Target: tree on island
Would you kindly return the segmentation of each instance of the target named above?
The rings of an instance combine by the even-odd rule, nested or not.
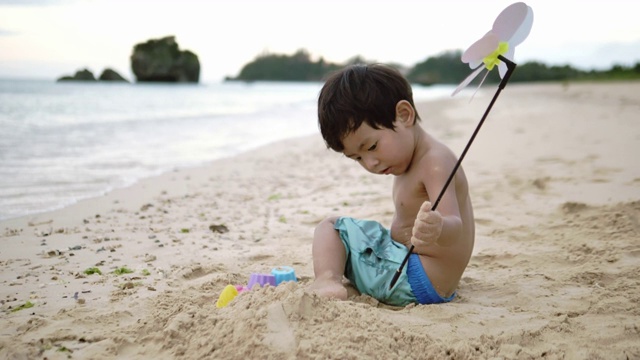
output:
[[[256,81],[322,81],[327,74],[348,65],[358,63],[373,63],[358,55],[353,57],[343,64],[327,63],[322,57],[314,63],[306,50],[302,49],[291,55],[265,53],[258,56],[251,62],[244,66],[237,77],[227,77],[226,80]],[[533,61],[519,64],[511,79],[512,82],[556,81],[583,80],[627,80],[640,79],[640,61],[633,66],[614,65],[611,69],[602,71],[592,70],[587,71],[577,69],[569,65],[557,65],[549,66],[540,62]],[[441,84],[458,84],[468,76],[471,70],[468,65],[460,61],[462,50],[452,50],[430,57],[406,70],[399,64],[387,64],[397,68],[407,75],[409,82],[426,85]],[[490,72],[486,80],[487,83],[498,83],[500,79],[497,72]]]
[[[317,61],[312,61],[308,51],[301,49],[291,56],[276,54],[265,53],[258,56],[251,62],[245,65],[241,70],[239,75],[235,78],[227,77],[226,80],[255,81],[263,80],[270,81],[321,81],[325,74],[341,68],[341,65],[329,63],[322,58]]]
[[[187,50],[181,51],[179,48],[174,36],[169,36],[159,39],[151,39],[144,43],[135,44],[131,58],[131,68],[138,82],[199,82],[200,66],[198,56],[192,52]]]

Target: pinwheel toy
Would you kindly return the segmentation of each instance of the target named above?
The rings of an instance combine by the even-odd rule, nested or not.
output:
[[[455,95],[475,79],[483,70],[487,70],[485,76],[478,86],[479,89],[489,72],[497,65],[501,79],[504,79],[508,69],[507,63],[502,57],[512,61],[514,57],[515,47],[524,41],[529,34],[533,23],[533,10],[523,2],[519,2],[511,5],[504,9],[498,16],[495,21],[491,30],[484,36],[469,47],[462,55],[461,59],[464,63],[468,63],[471,69],[475,69],[454,91],[452,95]]]
[[[479,88],[490,71],[497,65],[501,79],[498,88],[470,139],[464,149],[436,200],[433,204],[431,210],[435,211],[447,188],[453,179],[461,163],[500,93],[505,86],[517,65],[512,61],[515,51],[515,47],[524,41],[529,34],[533,23],[533,10],[523,2],[518,2],[507,7],[499,14],[494,23],[492,29],[479,40],[472,44],[462,55],[461,60],[475,70],[459,84],[451,96],[453,96],[466,87],[486,68],[487,73],[478,87]],[[391,280],[389,289],[393,288],[414,249],[413,244]]]

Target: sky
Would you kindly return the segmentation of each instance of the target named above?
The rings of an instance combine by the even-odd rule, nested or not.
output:
[[[506,0],[236,0],[0,0],[0,77],[55,79],[87,67],[97,78],[105,68],[112,68],[129,80],[135,80],[130,68],[130,56],[136,44],[171,35],[175,36],[180,49],[192,51],[198,55],[201,66],[201,82],[221,82],[225,76],[237,76],[244,65],[263,53],[290,54],[304,48],[316,60],[321,57],[330,62],[343,63],[357,55],[371,61],[402,64],[409,67],[448,50],[464,50],[488,31],[499,12],[515,1]],[[515,49],[515,62],[540,61],[550,65],[568,64],[581,69],[606,69],[615,64],[632,65],[640,61],[640,0],[528,0],[534,12],[533,27],[529,37]]]

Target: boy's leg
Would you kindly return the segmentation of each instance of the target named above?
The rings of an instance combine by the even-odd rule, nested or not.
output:
[[[308,289],[319,295],[329,297],[341,299],[347,299],[348,293],[342,282],[346,261],[346,251],[337,231],[334,227],[337,217],[324,219],[315,229],[312,252],[315,279]]]

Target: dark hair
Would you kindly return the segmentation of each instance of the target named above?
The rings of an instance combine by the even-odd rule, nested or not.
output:
[[[365,122],[373,128],[378,129],[385,128],[394,129],[393,123],[396,116],[396,106],[399,101],[404,100],[408,101],[415,110],[411,86],[398,70],[388,66],[379,64],[364,65],[360,64],[348,66],[330,75],[320,92],[318,100],[318,118],[320,130],[327,146],[335,151],[340,152],[344,150],[343,140],[346,136],[355,131]],[[420,119],[416,110],[416,120]]]

